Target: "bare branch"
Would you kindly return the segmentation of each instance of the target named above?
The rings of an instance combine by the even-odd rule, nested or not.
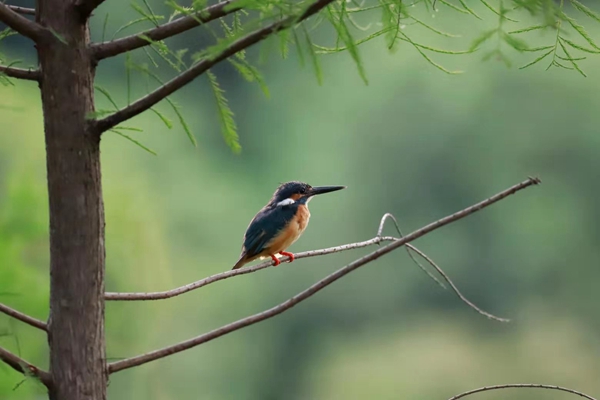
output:
[[[226,0],[206,8],[193,14],[183,17],[137,34],[102,43],[93,44],[90,49],[94,58],[98,61],[106,58],[111,57],[151,44],[146,38],[149,38],[154,41],[160,41],[184,32],[200,25],[222,17],[239,10],[239,8],[234,6],[228,6],[233,2],[230,0]]]
[[[29,325],[47,332],[47,327],[46,323],[20,312],[5,305],[0,302],[0,312],[1,312],[23,322]]]
[[[434,275],[421,264],[413,255],[409,249],[415,246],[406,246],[407,253],[411,259],[423,272],[427,274],[430,279],[431,279],[444,289],[447,287]],[[404,236],[394,215],[390,213],[385,213],[382,218],[377,232],[377,237],[381,236],[383,230],[387,219],[391,219],[392,220],[399,235],[402,237]]]
[[[443,288],[446,289],[446,286],[441,282],[416,259],[411,252],[411,250],[415,252],[431,265],[443,278],[450,286],[453,292],[458,296],[460,300],[480,314],[488,318],[501,322],[509,322],[510,320],[496,316],[481,309],[470,301],[464,296],[445,272],[428,256],[423,252],[408,242],[405,247],[410,257],[418,267]],[[386,220],[391,219],[394,224],[396,229],[401,237],[403,236],[398,223],[394,215],[390,213],[386,213],[382,218],[377,233],[378,237],[382,234]]]
[[[35,15],[36,11],[35,9],[31,8],[19,7],[21,6],[8,5],[9,8],[13,11],[20,14],[27,15]]]
[[[3,74],[9,77],[13,77],[14,78],[27,80],[38,81],[40,76],[39,70],[35,69],[24,69],[4,66],[0,65],[0,74]]]
[[[234,270],[229,270],[171,290],[158,292],[122,293],[109,292],[105,294],[105,300],[122,300],[126,301],[143,300],[158,300],[171,298],[191,291],[221,280],[227,279],[235,276],[247,274],[267,268],[273,265],[273,261],[269,260],[253,266]],[[380,243],[398,240],[398,238],[387,236],[382,237],[380,236],[369,240],[316,250],[308,251],[294,254],[296,259],[319,256],[365,247]],[[286,260],[287,256],[281,259]]]
[[[478,307],[467,299],[459,290],[448,276],[433,260],[420,250],[407,242],[406,247],[411,249],[417,253],[429,263],[444,279],[448,283],[455,294],[466,304],[480,314],[494,320],[501,322],[508,322],[511,320],[499,317],[498,317],[483,310]]]
[[[36,377],[47,387],[51,387],[51,378],[49,373],[40,369],[32,364],[12,353],[4,348],[0,347],[0,359],[15,370],[25,375],[32,375]]]
[[[250,34],[234,42],[220,53],[212,58],[205,59],[158,88],[152,92],[122,109],[102,119],[96,121],[96,128],[99,134],[147,110],[165,98],[189,83],[215,65],[242,50],[265,39],[273,34],[289,27],[313,15],[332,2],[334,0],[317,0],[306,9],[300,16],[288,17],[278,22],[273,23]]]
[[[15,12],[8,6],[0,2],[0,21],[2,22],[15,31],[37,42],[38,42],[46,35],[46,30],[41,26],[35,22],[31,21]]]
[[[472,390],[456,395],[448,400],[457,400],[472,394],[488,391],[503,389],[514,388],[524,388],[541,389],[545,389],[561,391],[570,393],[585,398],[589,400],[597,400],[590,396],[579,391],[563,387],[553,385],[535,384],[506,384],[502,385],[498,385],[483,387]]]
[[[313,295],[332,283],[358,268],[434,230],[463,218],[523,189],[541,182],[536,178],[530,178],[518,184],[479,203],[430,224],[365,256],[358,259],[333,273],[282,303],[267,310],[236,321],[186,341],[141,355],[109,364],[109,374],[140,365],[181,352],[212,340],[229,333],[280,314]]]

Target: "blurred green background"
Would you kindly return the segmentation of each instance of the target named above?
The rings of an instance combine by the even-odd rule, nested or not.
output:
[[[310,66],[301,67],[295,55],[284,61],[274,51],[261,66],[272,94],[267,100],[256,85],[245,83],[228,64],[214,69],[236,114],[243,152],[233,155],[220,136],[214,100],[203,76],[175,96],[199,144],[194,149],[179,126],[168,131],[151,112],[127,123],[145,130],[131,135],[159,153],[156,158],[109,131],[102,137],[103,175],[107,228],[107,290],[112,291],[151,291],[168,289],[229,269],[238,258],[243,232],[256,211],[266,203],[279,182],[300,179],[314,185],[347,185],[349,189],[311,202],[311,226],[291,250],[296,252],[368,239],[374,235],[382,213],[393,212],[406,233],[483,199],[532,175],[541,177],[544,183],[414,242],[444,268],[467,297],[486,310],[512,320],[508,325],[485,319],[463,305],[451,292],[440,289],[413,265],[401,249],[353,273],[283,315],[174,356],[110,376],[110,399],[440,399],[481,385],[528,382],[564,385],[600,397],[600,316],[599,312],[600,202],[600,58],[592,57],[582,64],[589,78],[565,70],[544,70],[546,63],[521,71],[494,60],[481,63],[481,54],[433,57],[448,67],[467,71],[460,75],[447,75],[428,64],[405,42],[391,55],[381,39],[360,47],[370,85],[363,84],[348,54],[323,55],[324,84],[319,87]],[[35,83],[0,87],[0,302],[45,320],[48,312],[48,222],[44,147],[39,93]],[[117,360],[181,341],[277,304],[373,248],[299,261],[221,282],[176,298],[157,302],[108,302],[106,309],[107,356]],[[481,8],[483,22],[441,7],[429,21],[464,37],[450,40],[410,26],[421,42],[447,49],[465,49],[481,31],[496,25],[497,17]],[[0,314],[0,344],[38,364],[47,366],[46,337],[33,329]],[[29,381],[14,389],[23,377],[0,364],[0,399],[43,399],[44,390]],[[97,78],[124,105],[125,100],[123,59],[104,62]],[[127,6],[108,0],[93,21],[96,35],[109,12],[108,32],[136,16]],[[489,399],[563,399],[569,396],[555,392],[516,390],[479,395]],[[3,53],[32,60],[30,43],[17,37],[3,41]],[[199,30],[172,43],[193,47],[202,45],[208,37]],[[531,35],[532,43],[553,41],[549,34]],[[510,53],[517,67],[533,57]],[[591,35],[600,39],[600,28],[587,21]],[[177,120],[164,103],[158,108]],[[325,31],[320,42],[332,44]],[[98,94],[99,107],[109,107]]]

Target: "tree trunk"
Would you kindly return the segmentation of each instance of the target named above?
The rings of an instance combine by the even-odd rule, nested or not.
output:
[[[94,68],[87,51],[89,32],[87,18],[81,16],[73,0],[37,0],[37,21],[56,32],[56,40],[48,40],[37,45],[42,74],[41,85],[47,158],[47,172],[50,218],[50,275],[51,281],[49,326],[50,370],[54,385],[49,394],[51,400],[102,400],[106,398],[107,379],[104,334],[104,214],[101,185],[100,154],[100,139],[87,124],[86,115],[94,110],[93,88]]]

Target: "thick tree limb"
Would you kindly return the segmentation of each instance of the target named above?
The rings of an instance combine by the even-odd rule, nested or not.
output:
[[[9,27],[22,35],[28,37],[38,43],[46,34],[46,30],[38,24],[20,15],[8,6],[0,3],[0,21],[7,25]]]
[[[252,273],[269,267],[273,265],[273,261],[269,260],[253,266],[234,270],[230,270],[210,276],[195,282],[170,290],[158,292],[122,293],[109,292],[105,294],[105,300],[122,300],[126,301],[145,300],[158,300],[171,298],[205,286],[209,284],[236,276]],[[369,240],[316,250],[308,251],[295,254],[295,259],[326,255],[348,250],[366,247],[384,242],[399,240],[395,237],[385,236],[383,237],[379,236]],[[284,261],[289,257],[282,257],[281,260]]]
[[[13,77],[14,78],[27,80],[38,81],[40,76],[39,70],[35,69],[24,69],[4,66],[0,65],[0,74],[3,74],[9,77]]]
[[[35,327],[44,331],[47,331],[47,327],[46,323],[20,312],[5,305],[0,302],[0,312],[12,317],[25,323],[31,326]]]
[[[234,6],[226,7],[233,2],[230,0],[226,0],[206,8],[191,15],[185,16],[143,32],[107,42],[93,44],[90,48],[92,54],[96,61],[115,56],[151,44],[145,37],[149,38],[155,41],[160,41],[184,32],[200,25],[223,17],[240,9]]]
[[[495,203],[510,195],[530,186],[539,184],[540,180],[536,178],[531,178],[470,207],[434,222],[365,256],[360,258],[340,269],[284,302],[267,310],[236,321],[186,341],[141,355],[109,364],[108,369],[112,373],[137,366],[184,351],[250,325],[257,323],[280,314],[313,295],[332,283],[358,268],[434,230],[458,220]]]
[[[15,370],[25,375],[32,375],[36,377],[47,387],[51,387],[51,378],[49,373],[40,369],[32,364],[17,356],[4,348],[0,347],[0,360],[1,360]]]
[[[19,7],[21,6],[8,5],[9,8],[13,11],[20,14],[27,15],[35,15],[36,11],[35,9],[31,8]]]
[[[503,389],[514,388],[524,388],[541,389],[545,389],[561,391],[570,393],[585,398],[589,400],[597,400],[590,396],[579,391],[563,387],[553,385],[535,384],[506,384],[502,385],[498,385],[483,387],[472,390],[456,395],[448,400],[457,400],[472,394],[488,391]]]
[[[334,0],[317,0],[311,5],[299,16],[288,17],[280,21],[273,23],[250,34],[234,42],[228,47],[220,53],[212,58],[201,61],[176,77],[147,95],[124,108],[102,119],[96,121],[96,129],[101,133],[147,110],[165,98],[189,83],[215,65],[233,55],[265,39],[271,35],[311,16],[330,4]]]
[[[90,16],[93,11],[105,1],[106,0],[77,0],[75,4],[79,11],[82,16],[82,17],[86,18]]]

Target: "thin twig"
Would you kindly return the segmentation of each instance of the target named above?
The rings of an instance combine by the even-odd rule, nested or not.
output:
[[[47,32],[45,28],[35,22],[28,19],[20,15],[8,6],[0,2],[0,21],[2,22],[15,31],[37,42],[38,42],[44,37]]]
[[[365,256],[358,259],[333,273],[282,303],[267,310],[236,321],[191,339],[157,350],[141,355],[108,364],[109,374],[140,365],[184,351],[250,325],[257,323],[280,314],[313,295],[332,283],[360,267],[430,232],[467,216],[501,200],[506,197],[532,185],[540,184],[540,180],[536,178],[531,178],[470,207],[434,222]]]
[[[334,0],[318,0],[311,4],[300,16],[291,16],[262,28],[257,30],[234,42],[217,55],[203,60],[150,93],[118,111],[102,119],[95,121],[95,126],[98,133],[102,133],[127,120],[147,110],[165,98],[189,83],[202,74],[220,62],[241,51],[252,45],[257,43],[276,33],[289,27],[313,15],[332,2]]]
[[[32,375],[38,378],[46,387],[50,387],[51,383],[51,378],[49,373],[40,369],[34,365],[21,358],[7,350],[1,347],[0,348],[0,360],[1,360],[15,370],[27,376]]]
[[[189,15],[185,16],[143,32],[106,42],[94,44],[90,46],[90,50],[96,61],[111,57],[152,44],[146,39],[149,38],[153,41],[160,41],[184,32],[200,25],[223,17],[240,9],[231,4],[232,0],[226,0]]]
[[[479,388],[472,390],[456,395],[448,400],[457,400],[472,394],[488,391],[503,389],[514,388],[524,388],[541,389],[545,389],[561,391],[570,393],[585,398],[589,400],[597,400],[590,396],[579,391],[563,387],[553,385],[537,384],[505,384],[501,385],[488,386]]]
[[[421,264],[413,255],[410,250],[410,248],[415,246],[406,246],[406,250],[409,256],[415,264],[435,282],[444,289],[446,289],[445,285],[434,275]],[[391,219],[392,220],[399,235],[402,237],[404,236],[394,215],[390,213],[385,213],[382,218],[377,232],[377,237],[381,236],[383,230],[387,219]]]
[[[416,265],[443,288],[446,289],[445,285],[441,282],[429,271],[412,255],[411,250],[418,254],[434,268],[444,279],[451,287],[455,294],[466,304],[477,312],[486,317],[501,322],[509,322],[508,319],[501,318],[496,316],[481,309],[467,299],[462,294],[449,277],[430,257],[410,243],[406,243],[405,247],[409,255]],[[403,238],[403,234],[401,231],[397,220],[394,215],[390,213],[386,213],[382,218],[377,233],[378,237],[382,234],[386,220],[391,218],[399,235]]]
[[[33,8],[29,8],[11,5],[8,5],[9,8],[13,11],[20,14],[26,15],[30,15],[34,16],[36,14],[36,10]]]
[[[0,312],[10,316],[27,324],[31,326],[35,327],[44,331],[47,331],[47,325],[43,322],[30,316],[20,312],[5,305],[0,302]]]
[[[0,65],[0,74],[3,74],[9,77],[26,80],[39,81],[40,75],[39,70],[35,69],[24,69],[4,66]]]
[[[511,320],[499,317],[498,317],[485,311],[481,309],[471,302],[463,295],[444,271],[428,256],[420,250],[410,244],[406,244],[407,247],[409,247],[427,261],[444,279],[448,283],[455,294],[466,304],[480,314],[485,316],[488,318],[502,322],[508,322]]]
[[[236,276],[252,273],[272,266],[274,261],[270,260],[253,266],[222,272],[174,289],[160,292],[151,292],[129,293],[107,292],[105,295],[105,300],[121,300],[125,301],[144,300],[158,300],[171,298],[205,286],[209,284]],[[381,236],[369,240],[316,250],[313,250],[299,253],[295,253],[295,259],[299,259],[336,253],[349,250],[367,247],[378,243],[394,241],[399,239],[391,236]],[[281,259],[286,260],[287,256]]]

